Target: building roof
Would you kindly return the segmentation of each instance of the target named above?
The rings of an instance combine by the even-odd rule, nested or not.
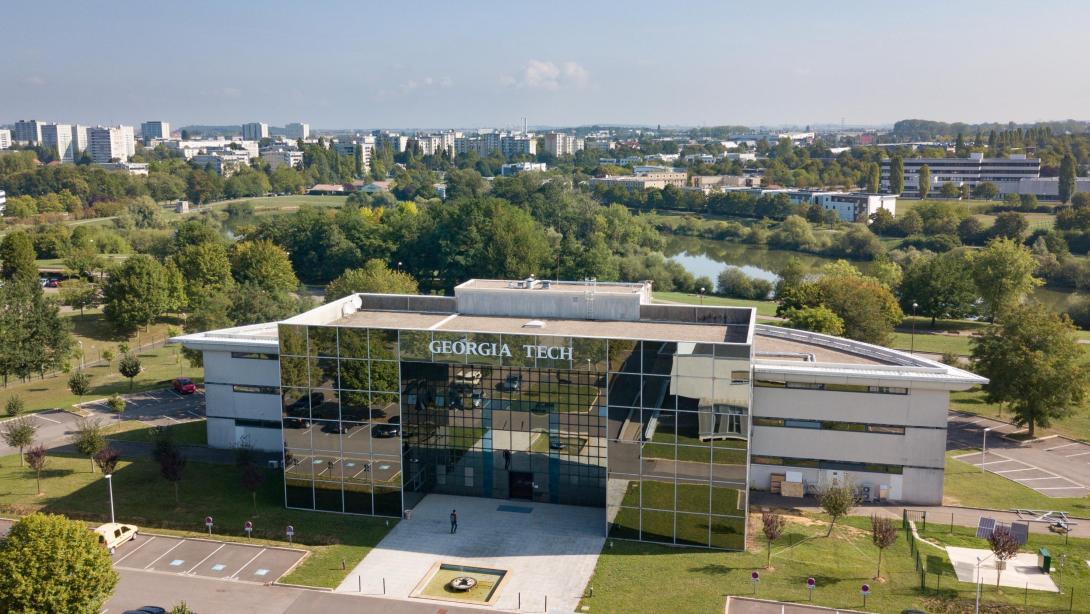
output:
[[[581,294],[591,291],[597,294],[622,294],[631,295],[640,294],[647,285],[643,282],[601,282],[557,281],[533,279],[533,291],[562,292],[575,292]],[[528,287],[516,285],[520,283],[526,283],[530,280],[513,281],[509,280],[472,279],[459,285],[456,289],[515,290],[522,292],[526,291]]]

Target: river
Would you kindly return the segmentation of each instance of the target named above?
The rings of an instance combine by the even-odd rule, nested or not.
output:
[[[715,282],[720,272],[729,267],[739,268],[748,275],[774,282],[778,280],[778,273],[792,257],[798,258],[807,272],[815,272],[835,259],[817,255],[768,248],[737,242],[676,235],[667,235],[668,242],[663,252],[671,259],[681,264],[695,276],[707,276]],[[1074,293],[1051,288],[1039,288],[1034,291],[1034,298],[1057,310],[1062,310],[1076,297]],[[866,273],[870,262],[852,262]]]

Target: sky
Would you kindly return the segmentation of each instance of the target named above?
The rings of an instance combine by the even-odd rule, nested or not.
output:
[[[598,123],[690,126],[731,125],[887,124],[906,118],[976,122],[1090,119],[1090,39],[1083,30],[1090,21],[1090,1],[922,0],[903,2],[841,0],[582,2],[309,0],[64,1],[12,0],[0,8],[4,61],[0,62],[0,124],[26,119],[88,124],[136,124],[153,118],[173,125],[308,122],[312,128],[446,128],[538,126],[572,126]]]

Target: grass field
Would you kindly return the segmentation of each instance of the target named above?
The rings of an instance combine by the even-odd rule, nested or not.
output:
[[[169,432],[175,443],[182,445],[190,445],[203,446],[207,445],[207,424],[204,419],[169,425],[163,428]],[[142,422],[134,420],[121,422],[122,429],[112,430],[108,438],[116,440],[149,443],[153,443],[155,439],[154,427]]]
[[[970,351],[970,337],[950,335],[921,333],[918,329],[913,341],[913,334],[899,331],[894,333],[894,339],[890,347],[900,350],[909,350],[914,348],[915,352],[942,353],[950,352],[960,355],[968,355]]]
[[[786,531],[773,548],[772,569],[765,569],[766,547],[762,538],[747,551],[734,553],[673,547],[618,540],[607,540],[590,584],[594,595],[581,601],[592,612],[669,612],[676,614],[722,611],[726,595],[752,595],[751,571],[761,572],[756,596],[800,603],[807,601],[806,577],[814,577],[818,582],[812,598],[815,605],[862,610],[861,585],[867,582],[871,588],[866,610],[893,614],[909,608],[952,613],[971,612],[975,585],[958,583],[945,557],[937,557],[932,567],[943,573],[940,590],[935,590],[935,576],[931,569],[926,591],[920,590],[920,580],[903,531],[899,531],[897,541],[885,551],[882,560],[882,580],[875,580],[878,554],[870,539],[870,519],[857,516],[840,521],[830,537],[824,537],[827,525],[820,517],[789,517]],[[1039,541],[1068,554],[1070,560],[1064,578],[1074,582],[1090,582],[1090,569],[1070,563],[1081,558],[1090,559],[1090,540],[1071,540],[1071,545],[1061,548],[1062,539],[1034,536],[1034,547]],[[1068,595],[1030,593],[1027,612],[1066,611]],[[1005,589],[1003,595],[985,586],[982,597],[983,603],[1003,603],[1022,608],[1023,592]],[[982,547],[983,541],[967,536],[960,530],[949,536],[937,527],[927,536],[937,541],[948,537],[954,544]],[[751,530],[760,530],[760,516],[750,517]],[[1090,609],[1090,597],[1084,597],[1081,611]],[[981,611],[1013,613],[1019,610],[987,609]]]
[[[113,474],[115,504],[117,517],[145,529],[168,529],[192,536],[207,536],[202,519],[209,514],[215,519],[214,535],[219,539],[244,540],[243,523],[249,519],[254,525],[254,542],[285,546],[284,529],[289,523],[295,527],[295,545],[310,550],[312,555],[284,581],[323,587],[335,587],[347,573],[341,570],[342,558],[350,570],[385,535],[395,520],[286,509],[283,504],[282,474],[277,471],[265,472],[266,479],[258,491],[255,507],[250,494],[241,487],[240,470],[234,466],[189,464],[179,485],[179,503],[175,503],[173,488],[159,476],[159,468],[154,462],[122,462]],[[8,516],[41,511],[65,514],[75,518],[99,522],[107,520],[109,515],[105,484],[100,473],[90,473],[87,459],[52,455],[42,477],[43,496],[35,495],[34,472],[20,467],[16,456],[0,457],[0,514]]]
[[[1012,420],[1009,410],[1005,410],[997,404],[987,402],[983,391],[979,389],[974,389],[969,391],[951,392],[951,408],[968,413],[1008,421]],[[1050,434],[1057,434],[1090,442],[1090,402],[1086,402],[1076,409],[1071,415],[1055,421],[1048,427],[1037,427],[1036,431],[1038,436]]]
[[[206,208],[222,209],[233,203],[248,202],[253,204],[256,215],[295,209],[304,206],[337,207],[341,206],[347,201],[347,196],[317,195],[292,195],[288,196],[262,197],[251,197],[220,201],[210,204]]]
[[[729,298],[707,295],[702,298],[696,294],[673,292],[654,292],[654,298],[664,301],[692,304],[702,304],[712,306],[752,307],[756,309],[758,316],[775,317],[777,302],[770,300],[764,301]]]
[[[951,457],[971,452],[973,450],[957,450],[947,452],[944,479],[944,504],[997,509],[1010,509],[1019,508],[1063,510],[1077,516],[1087,516],[1090,512],[1090,498],[1075,498],[1067,499],[1047,497],[1032,489],[995,474],[986,472],[982,473],[979,467],[957,460]]]

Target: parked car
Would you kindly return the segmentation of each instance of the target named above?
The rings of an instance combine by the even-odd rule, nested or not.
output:
[[[514,392],[521,390],[522,375],[510,375],[498,384],[498,389]]]
[[[295,417],[285,417],[283,420],[283,424],[284,428],[301,429],[306,428],[310,426],[310,422],[308,419]]]
[[[351,423],[341,422],[328,422],[322,426],[321,431],[325,433],[333,433],[344,434],[349,432],[352,427]]]
[[[185,395],[186,394],[192,394],[196,392],[196,384],[189,378],[180,377],[173,380],[173,388],[177,393]]]
[[[155,606],[144,606],[139,609],[135,610],[127,610],[121,614],[167,614],[167,610],[161,607]]]
[[[45,287],[50,288],[58,288],[60,283],[59,279],[54,278],[50,278],[45,282]]]
[[[553,435],[549,439],[549,448],[553,450],[561,450],[566,447],[566,443],[558,436]]]
[[[397,437],[400,433],[400,425],[398,424],[382,423],[384,424],[375,424],[372,428],[372,436],[375,438],[390,438]]]
[[[138,533],[138,528],[135,526],[116,523],[106,523],[93,530],[98,537],[99,544],[108,549],[111,554],[123,543],[133,540]]]
[[[487,398],[487,396],[484,392],[480,391],[476,391],[471,394],[472,404],[473,408],[481,408],[484,402]]]

